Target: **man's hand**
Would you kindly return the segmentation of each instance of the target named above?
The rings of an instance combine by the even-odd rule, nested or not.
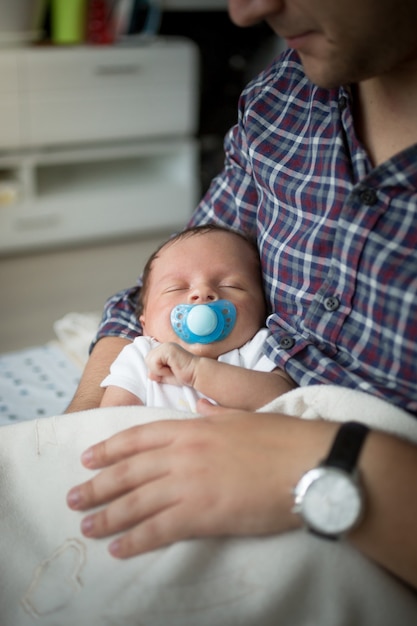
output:
[[[67,498],[70,508],[84,511],[101,505],[102,509],[91,513],[82,522],[82,532],[88,537],[103,537],[124,533],[109,547],[113,555],[122,558],[130,557],[186,538],[233,535],[259,535],[283,532],[299,526],[298,516],[292,513],[292,490],[303,471],[314,465],[327,449],[335,428],[333,424],[305,422],[279,415],[255,414],[241,412],[208,418],[157,422],[128,429],[93,447],[82,458],[88,468],[102,470],[89,481],[73,489]],[[294,454],[295,440],[300,454]]]
[[[99,471],[92,479],[72,489],[68,496],[68,505],[75,510],[84,511],[101,507],[84,518],[81,531],[88,537],[107,537],[122,533],[110,546],[110,553],[120,558],[127,558],[185,539],[214,536],[256,536],[286,532],[301,526],[298,516],[292,512],[293,499],[292,490],[304,472],[313,467],[325,456],[340,425],[322,420],[304,420],[279,414],[247,413],[241,411],[196,419],[161,421],[127,429],[92,447],[83,456],[84,466]],[[417,542],[415,530],[417,507],[414,479],[417,475],[416,445],[374,430],[368,437],[361,456],[361,470],[366,486],[368,504],[363,522],[349,535],[349,539],[368,557],[417,588]]]

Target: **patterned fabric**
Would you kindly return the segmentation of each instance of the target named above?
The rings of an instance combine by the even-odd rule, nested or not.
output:
[[[300,385],[332,383],[370,392],[417,415],[417,144],[374,169],[356,134],[352,118],[350,89],[325,90],[312,85],[305,76],[295,53],[288,51],[247,87],[240,100],[238,123],[225,139],[226,158],[224,170],[214,181],[192,218],[191,225],[213,221],[256,235],[261,256],[266,292],[271,312],[267,324],[272,333],[266,353]],[[100,335],[113,334],[132,336],[138,329],[127,304],[133,296],[131,291],[112,300],[105,315],[111,321],[100,330]]]
[[[90,353],[98,339],[109,336],[126,338],[133,341],[136,336],[141,333],[141,328],[135,314],[137,300],[140,289],[140,279],[137,286],[116,293],[107,300],[104,307],[102,316],[97,335],[90,348]]]

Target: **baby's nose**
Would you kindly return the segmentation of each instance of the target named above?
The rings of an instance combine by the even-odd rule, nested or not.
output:
[[[189,296],[189,302],[193,304],[197,304],[215,301],[219,299],[215,289],[206,284],[201,284],[191,289]]]

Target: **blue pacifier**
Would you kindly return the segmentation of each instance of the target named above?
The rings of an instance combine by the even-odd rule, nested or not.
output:
[[[188,343],[197,343],[206,344],[225,339],[231,332],[236,321],[236,309],[234,305],[227,300],[219,300],[209,303],[192,305],[182,304],[175,306],[171,313],[171,324],[173,329],[179,338]]]

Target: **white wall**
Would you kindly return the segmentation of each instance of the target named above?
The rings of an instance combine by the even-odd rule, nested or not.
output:
[[[21,33],[30,30],[33,26],[33,21],[38,4],[37,0],[0,0],[0,43],[3,43],[1,39],[1,34],[3,33],[8,35],[14,33]]]

